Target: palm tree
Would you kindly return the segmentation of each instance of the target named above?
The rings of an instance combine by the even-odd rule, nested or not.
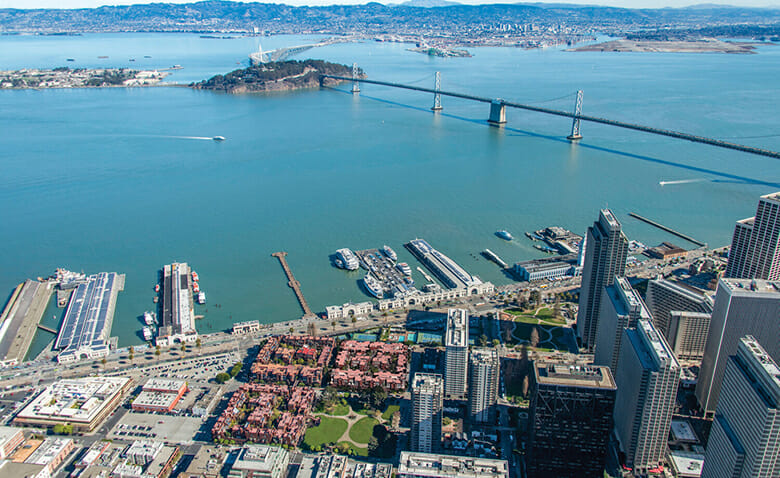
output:
[[[105,369],[105,368],[107,361],[105,357],[104,356],[101,360],[101,364],[103,365],[104,371]]]
[[[195,343],[199,353],[200,355],[200,351],[202,344],[202,342],[200,337],[198,337]]]
[[[335,320],[331,322],[332,327],[335,332],[336,325],[336,322]]]

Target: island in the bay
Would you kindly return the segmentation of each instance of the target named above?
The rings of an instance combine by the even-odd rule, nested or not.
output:
[[[330,78],[324,78],[321,84],[321,75],[330,75],[348,77],[352,77],[352,67],[345,65],[318,60],[308,59],[301,61],[268,62],[233,71],[224,75],[217,75],[207,80],[190,84],[192,88],[199,89],[221,91],[237,94],[244,93],[293,90],[338,84],[342,81]],[[360,69],[359,73],[361,78],[366,77]]]
[[[52,69],[25,69],[9,71],[0,71],[0,89],[57,88],[107,87],[150,86],[157,85],[166,76],[165,72],[154,70],[145,71],[122,68],[111,68],[95,69],[60,67]]]

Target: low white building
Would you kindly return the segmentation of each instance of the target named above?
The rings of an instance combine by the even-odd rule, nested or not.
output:
[[[457,456],[409,452],[401,452],[398,468],[398,478],[509,478],[508,461],[500,460],[462,456]]]

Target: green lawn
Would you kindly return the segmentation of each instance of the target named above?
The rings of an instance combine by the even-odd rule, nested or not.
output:
[[[355,442],[368,444],[369,441],[373,433],[374,426],[379,423],[376,419],[369,417],[364,417],[354,423],[350,429],[349,434],[350,438]]]
[[[543,348],[550,349],[556,348],[564,351],[568,350],[568,342],[564,338],[565,331],[559,327],[542,324],[535,325],[539,330],[539,335],[540,341],[537,347],[541,349]],[[526,341],[530,340],[531,332],[535,326],[526,322],[517,322],[514,335],[519,338]],[[547,340],[548,334],[544,331],[552,329],[550,333],[552,337],[550,341]]]
[[[391,420],[396,411],[397,412],[401,410],[399,405],[389,405],[385,411],[383,412],[382,417],[383,420],[387,421]]]
[[[349,406],[345,404],[336,403],[326,409],[325,411],[327,415],[344,416],[349,413]]]
[[[304,442],[309,448],[335,442],[341,437],[348,427],[348,423],[345,419],[325,417],[322,415],[320,424],[307,430],[304,437]]]

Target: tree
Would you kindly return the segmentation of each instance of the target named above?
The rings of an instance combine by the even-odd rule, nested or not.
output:
[[[529,339],[531,347],[536,347],[538,344],[540,339],[539,334],[538,328],[537,327],[533,327],[533,328],[530,335],[530,339]]]
[[[180,348],[181,352],[186,352],[187,348],[186,350],[186,344],[184,343],[182,343]]]
[[[553,315],[553,319],[558,319],[560,316],[560,294],[555,294],[554,297]]]
[[[106,362],[107,364],[107,360],[104,356],[101,360],[101,365],[102,363],[104,369],[105,371]]]
[[[498,347],[500,345],[500,341],[498,339],[494,339],[492,342],[493,347]]]
[[[289,328],[289,333],[292,334],[293,334],[294,330],[294,328],[292,327]]]
[[[161,351],[159,347],[157,347],[154,353],[157,358],[158,362],[159,360],[159,356],[161,355]]]
[[[202,344],[201,338],[199,336],[196,340],[196,346],[199,350],[201,348]]]
[[[218,383],[223,384],[229,380],[231,378],[229,374],[224,372],[220,372],[222,373],[217,374],[215,378],[215,379]]]
[[[336,325],[336,322],[335,320],[331,322],[332,327],[335,332]]]
[[[529,299],[532,305],[534,305],[538,304],[541,299],[541,293],[537,290],[532,290],[529,295]]]
[[[485,347],[487,345],[488,341],[488,337],[484,334],[482,334],[479,338],[479,343],[481,347]]]
[[[352,324],[355,324],[357,322],[357,318],[354,316],[352,316],[351,320]]]

